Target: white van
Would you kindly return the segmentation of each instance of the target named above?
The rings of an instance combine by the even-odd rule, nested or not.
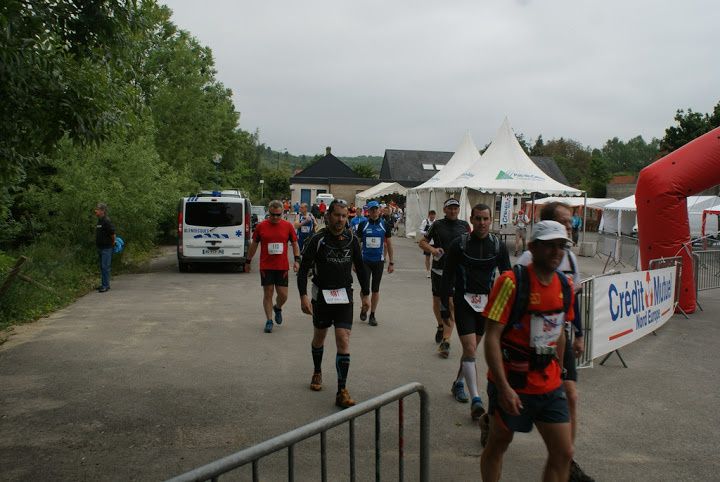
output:
[[[321,193],[316,195],[315,204],[319,205],[321,201],[323,201],[325,205],[329,205],[334,199],[334,195],[329,193]]]
[[[187,272],[191,263],[224,263],[233,264],[238,268],[244,268],[247,250],[252,236],[251,214],[252,204],[239,190],[230,190],[226,191],[203,191],[194,196],[181,198],[178,208],[178,241],[177,248],[178,268],[180,272]]]

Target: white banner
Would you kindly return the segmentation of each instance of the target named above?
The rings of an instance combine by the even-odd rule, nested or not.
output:
[[[674,267],[601,277],[594,279],[593,301],[592,357],[597,358],[629,344],[661,327],[674,314],[674,300],[676,268]]]
[[[502,196],[501,200],[500,217],[499,224],[502,226],[510,224],[512,215],[513,197],[509,195],[505,195],[507,196]]]

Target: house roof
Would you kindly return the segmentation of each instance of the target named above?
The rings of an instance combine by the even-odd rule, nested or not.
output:
[[[546,156],[530,156],[530,159],[547,175],[556,181],[569,186],[569,183],[566,177],[552,157]]]
[[[292,176],[290,179],[291,184],[307,183],[312,184],[348,184],[371,185],[377,184],[377,179],[372,179],[359,177],[356,172],[331,153],[329,151],[327,154],[306,168]]]
[[[397,182],[406,187],[414,187],[428,180],[438,172],[437,165],[443,166],[449,161],[454,152],[387,149],[386,148],[380,173],[380,181]],[[431,165],[433,169],[428,169]]]
[[[437,173],[438,169],[431,170],[423,168],[436,165],[445,166],[454,153],[452,152],[387,149],[384,156],[379,179],[385,182],[397,182],[406,187],[415,187],[425,182]],[[553,158],[544,156],[530,156],[531,160],[548,176],[559,183],[567,185],[568,181]]]

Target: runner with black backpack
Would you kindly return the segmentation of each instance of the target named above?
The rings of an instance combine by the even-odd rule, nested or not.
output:
[[[526,267],[519,265],[501,275],[495,283],[483,314],[486,318],[485,355],[488,366],[489,434],[481,459],[481,472],[483,481],[496,481],[500,479],[504,455],[516,431],[530,432],[535,424],[542,437],[549,452],[542,480],[567,481],[573,454],[573,448],[568,403],[561,376],[565,341],[564,321],[575,319],[573,282],[557,269],[565,254],[565,247],[570,239],[564,226],[556,221],[540,221],[534,227],[529,245],[534,260]]]
[[[457,376],[452,385],[451,392],[457,401],[465,403],[469,400],[464,388],[463,377],[467,385],[471,399],[471,418],[478,421],[485,411],[482,400],[479,394],[476,364],[476,352],[485,330],[485,320],[482,314],[488,299],[497,270],[501,273],[511,269],[509,254],[505,244],[490,232],[492,221],[491,208],[484,204],[478,204],[472,208],[470,221],[473,228],[472,233],[463,234],[452,242],[448,248],[446,261],[440,289],[441,315],[444,321],[450,318],[449,297],[454,287],[454,317],[463,352]]]

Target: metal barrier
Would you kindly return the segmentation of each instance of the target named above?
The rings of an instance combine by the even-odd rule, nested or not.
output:
[[[649,261],[648,266],[649,270],[659,269],[669,267],[676,266],[675,283],[674,302],[673,306],[675,311],[680,311],[686,319],[690,319],[685,312],[679,305],[679,300],[681,289],[681,280],[683,264],[682,257],[678,256],[674,257],[653,259]]]
[[[585,349],[582,355],[576,359],[577,368],[593,368],[592,342],[593,318],[593,296],[594,280],[601,277],[613,275],[620,273],[618,270],[612,270],[606,273],[588,278],[581,281],[581,290],[579,291],[580,301],[580,308]],[[570,346],[572,341],[567,344]]]
[[[701,291],[720,288],[720,250],[702,250],[693,252],[693,257],[695,261],[694,265],[696,288],[697,291]]]
[[[326,431],[347,422],[349,424],[350,480],[356,481],[355,458],[355,418],[375,410],[375,470],[376,480],[380,480],[381,453],[380,446],[380,413],[382,407],[396,401],[399,402],[399,481],[404,479],[404,415],[403,398],[417,392],[420,398],[420,481],[425,482],[430,480],[429,425],[429,396],[422,384],[415,382],[400,387],[354,406],[301,427],[173,478],[167,482],[177,482],[219,480],[219,476],[252,462],[252,477],[255,482],[259,480],[259,460],[263,457],[283,449],[288,449],[288,481],[294,481],[294,445],[319,433],[321,449],[320,458],[321,478],[324,482],[328,480],[326,457],[327,446],[326,441]]]

